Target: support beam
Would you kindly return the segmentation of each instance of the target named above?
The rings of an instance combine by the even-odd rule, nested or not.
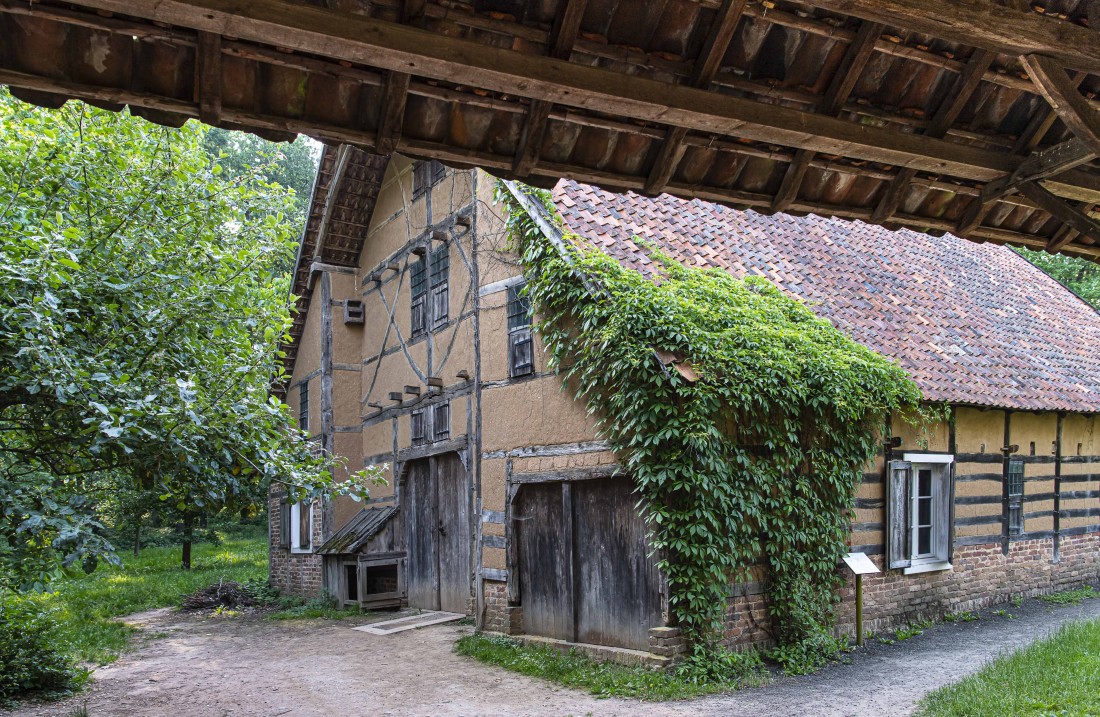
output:
[[[197,30],[216,31],[245,40],[294,50],[370,67],[409,72],[417,76],[467,85],[474,76],[482,89],[666,125],[682,125],[691,130],[904,167],[985,183],[1014,171],[1020,160],[1006,153],[851,122],[776,105],[764,105],[754,100],[668,84],[660,81],[489,46],[368,17],[335,13],[311,6],[277,0],[161,0],[157,3],[135,4],[127,0],[82,0],[81,5]],[[1089,201],[1095,197],[1096,178],[1084,174],[1064,176],[1047,187],[1066,198]],[[87,83],[60,83],[71,85],[73,96],[89,96]]]
[[[1040,92],[1071,131],[1087,145],[1094,154],[1100,155],[1100,113],[1091,107],[1087,99],[1077,91],[1077,87],[1067,74],[1063,66],[1049,57],[1037,55],[1029,55],[1020,58],[1022,63]],[[1096,35],[1094,42],[1100,45],[1100,35]]]
[[[403,130],[404,117],[411,77],[408,73],[391,72],[387,80],[376,137],[375,154],[388,155],[395,151]]]
[[[820,110],[823,114],[835,116],[844,106],[871,58],[877,41],[882,32],[883,27],[880,23],[864,22],[859,28],[840,65],[836,70],[821,103]],[[775,211],[785,211],[796,198],[805,175],[814,157],[814,153],[804,150],[799,150],[789,165],[771,208]]]
[[[520,177],[527,176],[538,160],[553,103],[543,100],[532,100],[525,123],[521,133],[513,164],[513,172]],[[565,9],[556,18],[547,43],[547,55],[555,59],[568,60],[580,29],[580,25],[588,0],[568,0]]]
[[[1036,111],[1025,130],[1020,136],[1014,148],[1016,154],[1027,154],[1035,150],[1058,118],[1057,114],[1048,106]],[[1074,73],[1071,79],[1075,88],[1079,86],[1089,73],[1079,71]]]
[[[1095,30],[1030,11],[997,5],[989,0],[805,0],[806,4],[836,12],[905,29],[912,33],[925,34],[951,42],[1013,56],[1038,53],[1055,58],[1065,67],[1100,73],[1100,45]]]
[[[221,68],[222,40],[221,36],[215,33],[200,31],[197,35],[195,80],[196,84],[195,93],[199,108],[199,119],[208,125],[217,126],[221,120],[221,106],[222,72]]]
[[[983,50],[976,50],[968,62],[964,71],[956,80],[950,93],[943,99],[924,135],[940,138],[945,136],[977,89],[996,57],[995,53]],[[898,175],[890,185],[872,214],[873,221],[880,223],[887,221],[897,210],[909,189],[910,184],[917,174],[916,170],[906,168],[899,171]]]
[[[1022,195],[1034,202],[1057,219],[1081,234],[1093,238],[1095,242],[1100,243],[1100,224],[1083,211],[1066,203],[1036,183],[1028,183],[1021,186],[1019,190]]]
[[[748,0],[724,0],[713,20],[707,37],[693,68],[689,83],[691,87],[707,88],[715,77],[744,12]],[[673,125],[669,130],[647,179],[645,187],[646,191],[653,194],[660,193],[668,183],[685,150],[684,141],[688,129]]]

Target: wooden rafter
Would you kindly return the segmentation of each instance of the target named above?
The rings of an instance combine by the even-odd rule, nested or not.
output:
[[[1077,231],[1071,226],[1065,223],[1052,238],[1047,242],[1046,251],[1053,253],[1062,251],[1080,236],[1080,232]],[[1097,206],[1096,204],[1086,204],[1079,208],[1081,211],[1090,216]]]
[[[988,0],[804,0],[808,5],[937,37],[952,42],[1012,56],[1023,54],[1041,54],[1054,58],[1067,68],[1100,72],[1100,45],[1094,30],[1020,8],[998,5]]]
[[[387,80],[381,111],[381,116],[376,135],[375,153],[384,155],[388,155],[395,151],[402,133],[404,117],[411,77],[408,73],[396,72],[391,72]]]
[[[1021,194],[1034,202],[1064,224],[1079,233],[1093,238],[1096,242],[1100,244],[1100,223],[1090,217],[1087,213],[1055,196],[1037,183],[1031,182],[1021,186],[1019,190]]]
[[[1074,139],[1031,155],[1012,174],[987,184],[980,198],[969,205],[959,221],[958,232],[964,237],[978,227],[994,201],[1017,190],[1031,198],[1023,189],[1040,180],[1055,176],[1094,159],[1100,155],[1100,115],[1077,90],[1083,76],[1069,77],[1056,60],[1036,55],[1028,55],[1020,59],[1039,91],[1051,107],[1050,119],[1061,118],[1074,134]],[[1051,124],[1035,123],[1028,131],[1045,134]],[[1031,194],[1035,194],[1035,189],[1027,189]],[[1066,210],[1074,210],[1068,204]]]
[[[527,176],[538,160],[553,104],[549,101],[536,99],[532,101],[521,133],[512,167],[514,174],[520,177]],[[547,56],[566,61],[571,54],[573,46],[579,33],[581,23],[588,0],[567,0],[564,11],[559,14],[556,19],[547,42]]]
[[[995,53],[983,50],[977,50],[969,61],[964,72],[957,79],[950,93],[943,99],[924,135],[939,138],[944,137],[977,89],[996,57]],[[900,170],[897,177],[892,181],[872,214],[872,220],[879,223],[887,221],[897,210],[917,173],[915,169],[905,168]]]
[[[747,0],[724,0],[713,20],[704,45],[693,68],[689,83],[691,87],[706,88],[713,81],[744,12]],[[687,128],[672,125],[668,130],[664,141],[647,179],[645,187],[646,191],[654,194],[662,191],[669,181],[685,150],[684,140],[687,134]]]
[[[196,57],[196,88],[195,92],[199,107],[199,117],[202,122],[216,126],[221,120],[221,104],[222,74],[221,67],[222,39],[220,35],[209,32],[198,32],[197,36]]]
[[[882,24],[871,22],[863,22],[857,32],[856,37],[850,45],[823,98],[820,112],[830,115],[836,115],[844,106],[871,58],[877,41],[883,29]],[[798,150],[789,166],[771,207],[774,211],[784,211],[789,208],[797,196],[804,177],[814,157],[814,153],[806,150]]]
[[[1020,136],[1013,149],[1018,154],[1028,154],[1037,148],[1058,117],[1057,113],[1049,105],[1035,112],[1024,131]],[[1074,73],[1071,79],[1075,88],[1079,86],[1087,76],[1086,72],[1079,71]]]

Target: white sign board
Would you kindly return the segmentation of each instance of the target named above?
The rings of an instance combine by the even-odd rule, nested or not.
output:
[[[878,568],[869,558],[865,553],[849,553],[844,557],[844,561],[854,574],[858,575],[878,573],[881,571]]]

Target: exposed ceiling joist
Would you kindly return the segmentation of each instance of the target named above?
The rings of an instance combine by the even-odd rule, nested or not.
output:
[[[1079,233],[1093,238],[1095,242],[1100,243],[1100,224],[1086,213],[1060,199],[1035,182],[1023,184],[1019,190],[1021,194],[1037,204],[1061,222]]]
[[[804,0],[808,5],[929,35],[963,45],[972,46],[1007,55],[1039,54],[1055,58],[1065,68],[1100,72],[1100,35],[1094,30],[1030,11],[997,5],[989,0]]]
[[[335,14],[326,10],[274,0],[162,0],[153,4],[136,6],[128,0],[81,0],[80,4],[111,12],[141,16],[154,21],[214,32],[271,45],[460,84],[466,83],[475,72],[480,86],[487,89],[589,110],[735,137],[984,182],[1012,173],[1020,160],[1007,154],[928,137],[918,136],[775,105],[765,105],[745,98],[719,94],[555,59],[524,54],[366,17]],[[1067,173],[1046,186],[1060,196],[1081,201],[1100,200],[1100,178],[1091,175]]]
[[[1062,65],[1052,58],[1038,55],[1028,55],[1020,58],[1040,93],[1045,97],[1052,108],[1079,139],[1087,145],[1094,154],[1100,155],[1100,114],[1077,89],[1076,84],[1070,79]],[[1100,33],[1095,33],[1096,42],[1100,43]]]

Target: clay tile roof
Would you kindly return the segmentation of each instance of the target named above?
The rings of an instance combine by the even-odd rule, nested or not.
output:
[[[893,232],[875,225],[816,216],[767,215],[663,195],[651,199],[633,193],[617,194],[563,179],[554,190],[554,199],[567,228],[639,272],[652,272],[649,258],[630,238],[636,235],[652,242],[686,265],[724,267],[736,276],[761,275],[810,304],[811,308],[857,341],[900,362],[915,379],[927,400],[1013,409],[1100,412],[1100,313],[1006,246],[973,243],[948,234],[936,237],[907,230]]]

